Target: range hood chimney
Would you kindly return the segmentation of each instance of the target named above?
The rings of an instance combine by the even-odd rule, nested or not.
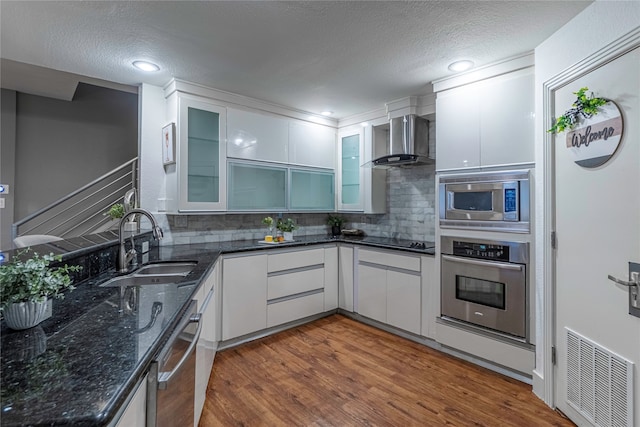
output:
[[[390,120],[389,139],[388,145],[385,153],[374,153],[375,159],[365,166],[376,167],[385,167],[411,165],[432,163],[433,161],[429,155],[428,126],[428,120],[414,115],[406,115]]]

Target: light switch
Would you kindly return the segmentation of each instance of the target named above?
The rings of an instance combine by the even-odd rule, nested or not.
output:
[[[5,208],[5,200],[4,198],[0,198],[0,209]]]

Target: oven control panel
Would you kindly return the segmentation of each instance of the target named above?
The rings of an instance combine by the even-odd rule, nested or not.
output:
[[[510,248],[508,245],[494,244],[487,244],[475,242],[468,242],[453,240],[453,255],[470,257],[484,259],[503,261],[509,262],[510,258]]]

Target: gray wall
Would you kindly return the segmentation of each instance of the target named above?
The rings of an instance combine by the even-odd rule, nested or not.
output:
[[[435,241],[435,165],[402,168],[390,168],[387,172],[387,213],[376,215],[352,214],[338,214],[348,220],[344,228],[358,228],[364,230],[367,235],[398,238],[419,241]],[[213,242],[241,239],[259,240],[263,238],[266,228],[261,222],[266,214],[225,214],[221,215],[167,215],[166,219],[162,217],[162,226],[165,232],[165,244],[171,241],[178,244]],[[293,218],[300,227],[293,235],[302,235],[326,234],[330,231],[326,222],[327,214],[301,214],[291,213],[283,216]]]
[[[40,209],[136,156],[138,151],[138,107],[137,95],[96,86],[80,83],[71,102],[21,93],[17,93],[16,111],[15,168],[15,184],[12,189],[15,199],[14,219],[18,220]]]
[[[9,185],[9,193],[3,197],[5,204],[5,208],[0,210],[0,248],[11,248],[11,226],[13,222],[14,214],[14,196],[15,172],[15,147],[16,125],[16,92],[4,89],[2,89],[0,96],[1,111],[0,118],[0,128],[1,132],[0,141],[0,184]]]

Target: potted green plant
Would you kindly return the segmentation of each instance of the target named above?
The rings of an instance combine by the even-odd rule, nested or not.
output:
[[[50,267],[51,262],[60,262],[62,257],[51,254],[42,256],[34,252],[30,258],[25,257],[31,249],[27,248],[26,250],[20,251],[8,263],[0,265],[0,309],[8,326],[12,329],[19,330],[33,327],[43,321],[46,315],[47,300],[51,298],[64,298],[63,290],[73,290],[72,281],[68,273],[81,270],[81,266],[65,266]]]
[[[125,212],[124,205],[121,203],[117,203],[113,205],[112,205],[110,209],[103,215],[105,215],[109,216],[112,220],[116,220],[121,218],[123,217]]]
[[[341,228],[345,221],[342,217],[336,216],[330,214],[328,217],[327,222],[328,224],[331,228],[331,232],[332,236],[339,236],[341,233]]]
[[[276,227],[278,230],[282,231],[283,235],[285,241],[293,241],[293,231],[299,227],[295,224],[294,219],[288,218],[286,219],[278,219]]]

